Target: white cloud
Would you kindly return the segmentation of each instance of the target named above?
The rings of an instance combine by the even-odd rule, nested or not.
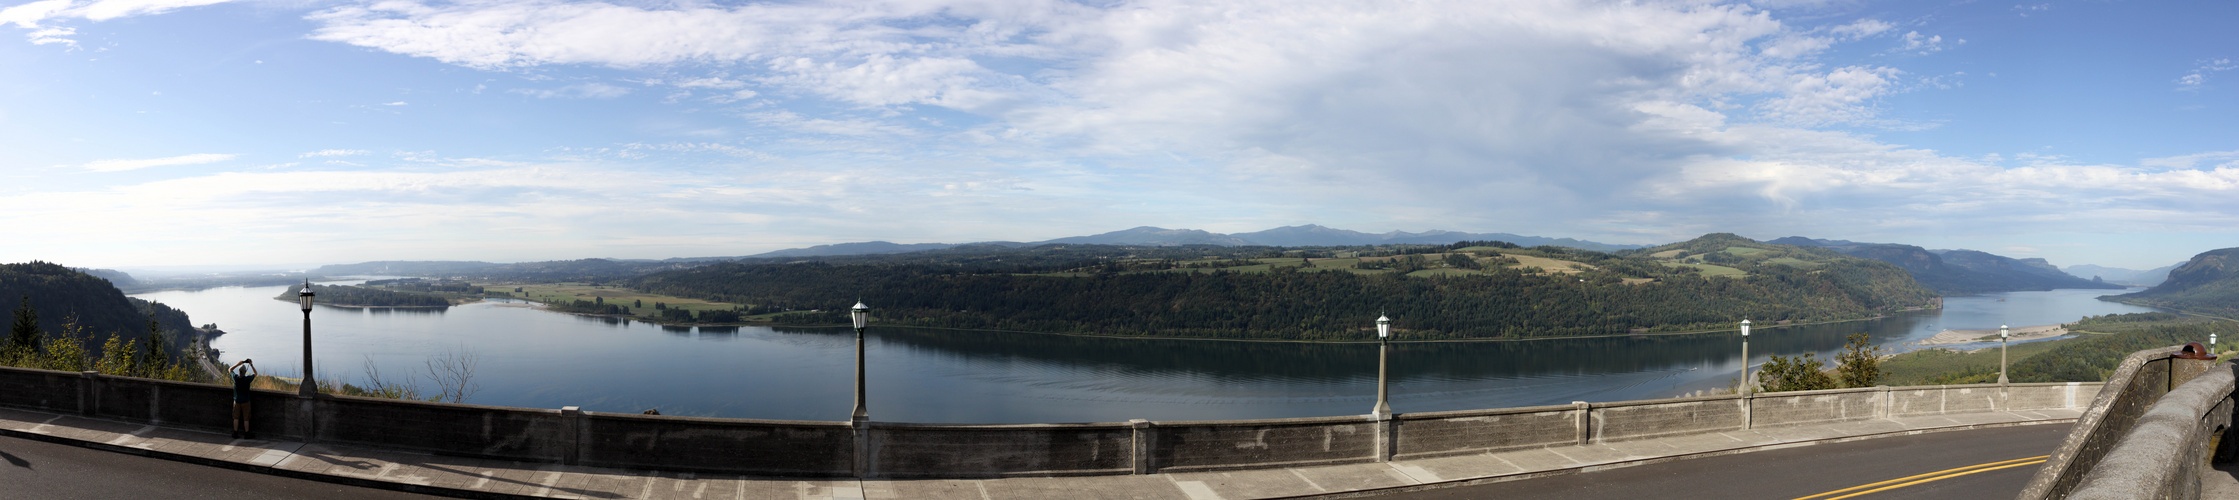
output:
[[[675,87],[683,88],[737,89],[746,86],[744,82],[728,80],[716,77],[706,77],[702,78],[692,79],[673,83]]]
[[[1905,43],[1889,50],[1891,53],[1904,52],[1910,52],[1917,55],[1926,55],[1944,51],[1944,35],[1923,35],[1916,31],[1908,31],[1900,38]],[[1964,38],[1951,41],[1953,45],[1965,45],[1968,41]]]
[[[88,3],[80,4],[74,0],[41,0],[15,6],[0,10],[0,24],[14,24],[24,28],[37,28],[43,20],[74,18],[96,21],[102,21],[131,16],[161,14],[183,8],[203,6],[229,2],[234,0],[98,0]]]
[[[22,28],[38,28],[40,21],[53,17],[72,6],[73,0],[41,0],[18,5],[0,10],[0,24],[14,24]]]
[[[622,96],[632,92],[629,88],[601,83],[593,82],[566,86],[555,89],[512,89],[507,92],[527,95],[542,99],[558,98],[581,99],[608,99]]]
[[[63,44],[74,48],[78,45],[75,40],[67,37],[76,36],[75,28],[48,28],[30,32],[27,36],[28,41],[34,45]]]
[[[315,151],[300,154],[298,158],[327,157],[352,156],[371,154],[365,150],[331,149]]]
[[[2239,68],[2239,64],[2235,64],[2233,59],[2226,58],[2201,60],[2195,69],[2190,73],[2175,80],[2179,85],[2179,90],[2197,90],[2204,87],[2210,75],[2220,72]]]
[[[94,21],[101,21],[130,16],[160,14],[183,8],[210,5],[229,2],[233,0],[99,0],[85,6],[75,9],[70,13]]]
[[[237,155],[231,154],[193,154],[166,158],[130,160],[124,159],[100,160],[80,165],[82,169],[97,172],[110,172],[125,171],[164,166],[203,164],[233,160]]]
[[[385,103],[384,102],[383,106],[404,106],[408,104],[407,102],[401,101]]]

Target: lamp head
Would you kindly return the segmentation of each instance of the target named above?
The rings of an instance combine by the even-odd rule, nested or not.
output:
[[[1740,329],[1742,337],[1747,337],[1750,332],[1750,327],[1751,321],[1745,319],[1740,322]]]
[[[304,312],[308,312],[312,310],[315,293],[311,290],[311,285],[307,280],[299,294],[299,300],[301,308]]]
[[[2001,325],[2000,330],[2000,335],[2001,339],[2005,339],[2009,337],[2010,333],[2007,325]]]
[[[854,328],[861,329],[866,327],[870,308],[859,301],[851,310],[851,314]]]
[[[1376,327],[1378,332],[1379,338],[1388,338],[1390,335],[1390,319],[1384,315],[1380,314],[1376,321]]]

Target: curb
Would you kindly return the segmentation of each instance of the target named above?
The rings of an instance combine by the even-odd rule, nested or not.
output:
[[[119,446],[44,434],[31,433],[9,429],[0,429],[0,436],[4,436],[124,454],[128,454],[179,462],[268,475],[345,485],[446,497],[507,500],[544,499],[549,497],[541,497],[419,485],[296,471],[138,448]]]

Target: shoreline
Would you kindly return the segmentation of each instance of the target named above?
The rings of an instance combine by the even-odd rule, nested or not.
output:
[[[1961,329],[1959,330],[1944,330],[1927,339],[1913,343],[1922,347],[1991,342],[1997,342],[1998,329]],[[2066,335],[2070,333],[2062,323],[2052,325],[2038,325],[2009,328],[2010,335],[2007,342],[2020,342],[2047,339]]]
[[[982,328],[966,328],[915,326],[902,326],[908,328],[939,330],[992,332],[1098,338],[1156,340],[1340,344],[1380,343],[1380,340],[1296,340],[1274,339],[1234,339],[1195,337],[1119,335],[1101,334],[1029,331]],[[587,317],[616,318],[663,326],[702,327],[733,327],[748,326],[814,328],[849,328],[849,325],[799,325],[768,322],[712,323],[666,323],[637,316],[567,312],[551,310],[546,303],[513,298],[526,303],[518,305],[500,303],[499,307],[525,307],[549,312]],[[1648,332],[1511,339],[1493,338],[1415,340],[1392,340],[1391,343],[1464,343],[1487,342],[1526,342],[1606,338],[1696,335],[1739,331],[1738,327],[1733,329],[1696,330],[1672,332]],[[1880,314],[1872,317],[1817,322],[1774,325],[1752,325],[1755,330],[1763,330],[1878,320],[1889,318],[1890,314]],[[1894,312],[1914,312],[1931,308],[1906,308]]]

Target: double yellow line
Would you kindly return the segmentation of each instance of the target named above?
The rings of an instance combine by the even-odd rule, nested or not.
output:
[[[1934,481],[1983,472],[2044,463],[2049,455],[1967,466],[1873,483],[1799,498],[1794,500],[1839,500]]]

